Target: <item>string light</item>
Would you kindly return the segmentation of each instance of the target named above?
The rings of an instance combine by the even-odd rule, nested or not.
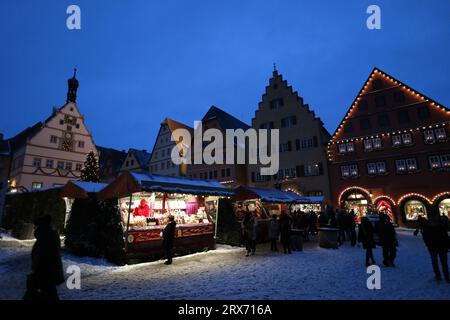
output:
[[[422,200],[426,200],[429,204],[432,204],[432,201],[425,196],[421,194],[417,193],[408,193],[399,198],[400,199],[396,202],[399,204],[405,199],[411,197],[418,197],[424,199]]]
[[[370,192],[368,190],[358,186],[353,186],[345,189],[341,192],[338,198],[338,203],[341,203],[341,199],[344,193],[345,193],[353,189],[361,191],[365,193],[368,197],[369,200],[370,198]]]
[[[395,200],[390,197],[386,195],[381,195],[377,197],[372,201],[375,203],[379,200],[383,199],[387,199],[393,203],[395,207],[396,203]]]
[[[445,191],[447,192],[442,192],[434,196],[432,200],[433,203],[438,199],[446,195],[450,196],[450,191]]]
[[[379,74],[386,79],[393,83],[397,86],[402,88],[404,90],[411,93],[422,100],[427,101],[425,102],[430,102],[430,100],[414,90],[413,90],[402,83],[396,80],[390,76],[382,72],[375,67],[374,70],[369,77],[369,78],[364,85],[363,89],[360,92],[353,103],[351,107],[344,118],[344,119],[332,137],[332,142],[336,137],[337,135],[341,133],[343,125],[350,117],[356,105],[360,100],[362,95],[365,94],[368,87],[374,76]],[[437,105],[435,102],[431,102],[431,105],[443,110],[448,114],[450,114],[450,110],[442,106]]]

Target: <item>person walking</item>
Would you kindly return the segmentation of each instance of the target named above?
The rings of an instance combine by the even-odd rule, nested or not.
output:
[[[279,227],[279,223],[277,219],[277,215],[274,214],[269,222],[269,228],[268,233],[269,239],[271,243],[271,251],[278,251],[277,245],[277,241],[279,237],[279,233],[280,229]]]
[[[394,261],[395,261],[398,242],[397,241],[396,232],[394,227],[390,221],[389,217],[385,214],[381,213],[379,215],[379,220],[377,228],[378,230],[383,253],[383,264],[388,267],[395,267]]]
[[[438,257],[440,261],[442,268],[442,272],[446,281],[450,284],[450,280],[448,266],[448,259],[447,255],[450,248],[450,238],[447,232],[447,228],[446,221],[437,216],[429,218],[429,221],[423,222],[422,227],[422,231],[423,239],[428,249],[432,261],[432,265],[436,280],[441,281],[442,279],[441,273],[439,268]]]
[[[25,300],[59,300],[57,290],[57,286],[64,282],[64,274],[60,251],[60,239],[58,234],[51,226],[51,215],[41,215],[34,223],[36,227],[34,234],[36,239],[31,252],[32,268],[32,273],[27,278],[27,290],[23,298]]]
[[[280,219],[279,223],[280,227],[280,239],[283,246],[284,253],[287,254],[291,254],[291,219],[287,214],[287,213],[283,211],[280,215]]]
[[[167,265],[173,264],[172,263],[172,250],[173,250],[175,234],[176,224],[174,217],[174,216],[170,215],[169,218],[169,222],[165,227],[163,230],[163,246],[165,254],[167,260],[163,263]]]
[[[358,232],[358,242],[362,243],[363,247],[366,251],[366,265],[367,267],[371,265],[376,264],[373,254],[373,249],[375,248],[374,233],[374,229],[372,225],[367,217],[362,217]]]

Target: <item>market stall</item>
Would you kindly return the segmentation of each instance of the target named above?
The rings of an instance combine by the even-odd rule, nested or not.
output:
[[[294,193],[291,193],[291,196],[295,199],[294,203],[291,207],[291,211],[312,212],[316,213],[317,215],[324,210],[324,197],[322,196],[300,196]]]
[[[276,189],[254,188],[241,185],[235,188],[235,193],[233,206],[234,212],[238,220],[242,220],[246,211],[253,212],[258,220],[257,237],[258,242],[267,240],[267,226],[268,222],[273,215],[279,216],[282,212],[290,213],[292,205],[300,200],[301,197],[291,192]]]
[[[168,176],[156,175],[126,171],[101,191],[98,195],[99,200],[117,198],[122,224],[126,239],[126,257],[133,257],[148,256],[162,253],[162,238],[161,233],[168,221],[168,216],[173,215],[177,224],[174,248],[174,252],[185,252],[214,246],[219,198],[230,197],[235,193],[216,181],[209,181]]]

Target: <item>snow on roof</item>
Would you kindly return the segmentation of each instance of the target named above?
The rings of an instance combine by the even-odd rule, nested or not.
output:
[[[105,187],[108,185],[106,183],[102,183],[88,182],[76,180],[71,180],[72,184],[73,183],[84,190],[88,193],[95,193],[100,191]]]
[[[258,188],[243,186],[237,187],[240,188],[246,189],[258,197],[263,201],[267,202],[282,203],[321,203],[324,198],[323,196],[317,197],[304,197],[290,191],[284,191],[276,189]]]
[[[169,192],[174,192],[200,194],[216,194],[232,196],[233,195],[233,191],[225,187],[217,181],[213,180],[202,180],[189,178],[143,173],[134,171],[130,171],[130,173],[135,180],[141,185],[143,189],[155,191],[159,190]]]

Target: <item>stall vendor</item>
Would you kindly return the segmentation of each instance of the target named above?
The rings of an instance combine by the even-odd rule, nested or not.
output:
[[[133,217],[141,216],[147,218],[149,217],[149,207],[146,200],[144,199],[143,198],[140,202],[140,205],[135,208],[133,212]]]

